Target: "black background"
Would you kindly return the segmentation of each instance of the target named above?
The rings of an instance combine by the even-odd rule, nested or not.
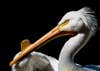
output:
[[[73,10],[77,10],[83,7],[87,6],[91,8],[96,12],[95,14],[99,24],[100,20],[99,22],[100,17],[100,13],[98,1],[94,0],[82,0],[67,0],[65,1],[37,1],[31,2],[27,1],[19,2],[21,1],[7,2],[3,2],[2,6],[1,15],[2,15],[1,18],[1,37],[0,36],[1,40],[0,55],[0,65],[1,65],[0,69],[1,69],[0,71],[11,71],[11,69],[9,65],[9,63],[13,58],[16,53],[20,51],[20,42],[24,39],[28,38],[31,42],[32,43],[34,42],[50,30],[57,25],[57,24],[65,13],[70,11]],[[74,61],[82,65],[91,64],[99,64],[100,66],[100,47],[99,43],[100,39],[100,30],[98,30],[96,34],[88,43],[76,56]],[[43,46],[43,48],[41,48],[38,50],[36,50],[46,54],[54,57],[58,59],[60,51],[64,44],[70,37],[69,36],[67,37],[61,37]]]

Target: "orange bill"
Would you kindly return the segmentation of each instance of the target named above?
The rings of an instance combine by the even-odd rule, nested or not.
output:
[[[74,35],[75,33],[70,31],[70,32],[68,31],[68,32],[63,32],[59,29],[60,26],[57,26],[51,30],[52,30],[38,40],[36,42],[30,45],[27,48],[22,51],[21,51],[21,53],[19,54],[19,56],[12,60],[10,63],[10,66],[12,66],[14,63],[16,63],[26,55],[32,51],[33,51],[33,49],[35,49],[41,45],[42,44],[46,41],[53,38],[54,37],[61,34],[65,34],[65,35]],[[64,22],[65,25],[65,22]],[[61,26],[62,26],[62,25]]]

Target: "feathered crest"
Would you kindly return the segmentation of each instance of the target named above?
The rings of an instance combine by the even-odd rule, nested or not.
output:
[[[97,26],[97,21],[94,15],[93,15],[95,12],[89,8],[87,7],[85,7],[77,11],[80,15],[80,16],[84,23],[90,30],[93,34],[96,32],[98,25]]]
[[[93,15],[95,12],[89,8],[87,7],[83,7],[83,8],[77,11],[71,11],[65,14],[61,20],[58,24],[60,24],[64,21],[68,19],[72,19],[73,20],[75,18],[81,19],[86,26],[88,29],[89,27],[89,31],[90,30],[92,34],[96,34],[95,33],[98,28],[97,21],[94,15]]]

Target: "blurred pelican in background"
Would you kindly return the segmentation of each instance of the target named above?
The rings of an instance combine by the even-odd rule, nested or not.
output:
[[[83,48],[89,40],[95,33],[97,29],[98,25],[97,26],[97,22],[94,15],[93,16],[94,11],[90,10],[90,8],[85,7],[77,11],[71,11],[65,14],[62,18],[60,22],[59,22],[57,26],[44,36],[38,40],[34,43],[33,44],[29,44],[29,41],[27,40],[22,41],[21,46],[22,44],[22,51],[17,54],[14,58],[12,62],[9,64],[12,65],[12,71],[100,71],[100,66],[98,65],[88,65],[84,66],[84,67],[78,64],[74,63],[74,58],[75,56],[81,48]],[[59,58],[58,60],[50,56],[46,55],[42,53],[33,51],[33,49],[37,48],[39,46],[45,42],[46,41],[51,39],[56,36],[58,36],[59,35],[71,35],[71,37],[65,44],[62,49],[60,53]],[[28,55],[26,57],[22,59],[21,58],[26,55],[27,53]],[[28,54],[29,52],[31,54]]]

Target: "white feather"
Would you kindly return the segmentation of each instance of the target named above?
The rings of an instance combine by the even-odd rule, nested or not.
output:
[[[65,20],[69,20],[69,23],[68,23],[70,25],[72,24],[72,27],[73,25],[76,25],[75,27],[78,27],[77,25],[79,25],[79,24],[82,25],[82,24],[85,24],[85,26],[91,31],[92,34],[94,34],[96,32],[98,25],[97,25],[97,21],[94,15],[93,14],[96,13],[94,11],[87,7],[85,7],[77,11],[71,11],[65,14],[61,20],[58,25],[63,23],[62,22],[64,22]],[[64,27],[63,29],[61,29],[62,31],[66,31],[67,26]],[[76,25],[75,23],[79,23]],[[72,28],[71,28],[72,29]],[[80,29],[79,29],[80,30]]]

